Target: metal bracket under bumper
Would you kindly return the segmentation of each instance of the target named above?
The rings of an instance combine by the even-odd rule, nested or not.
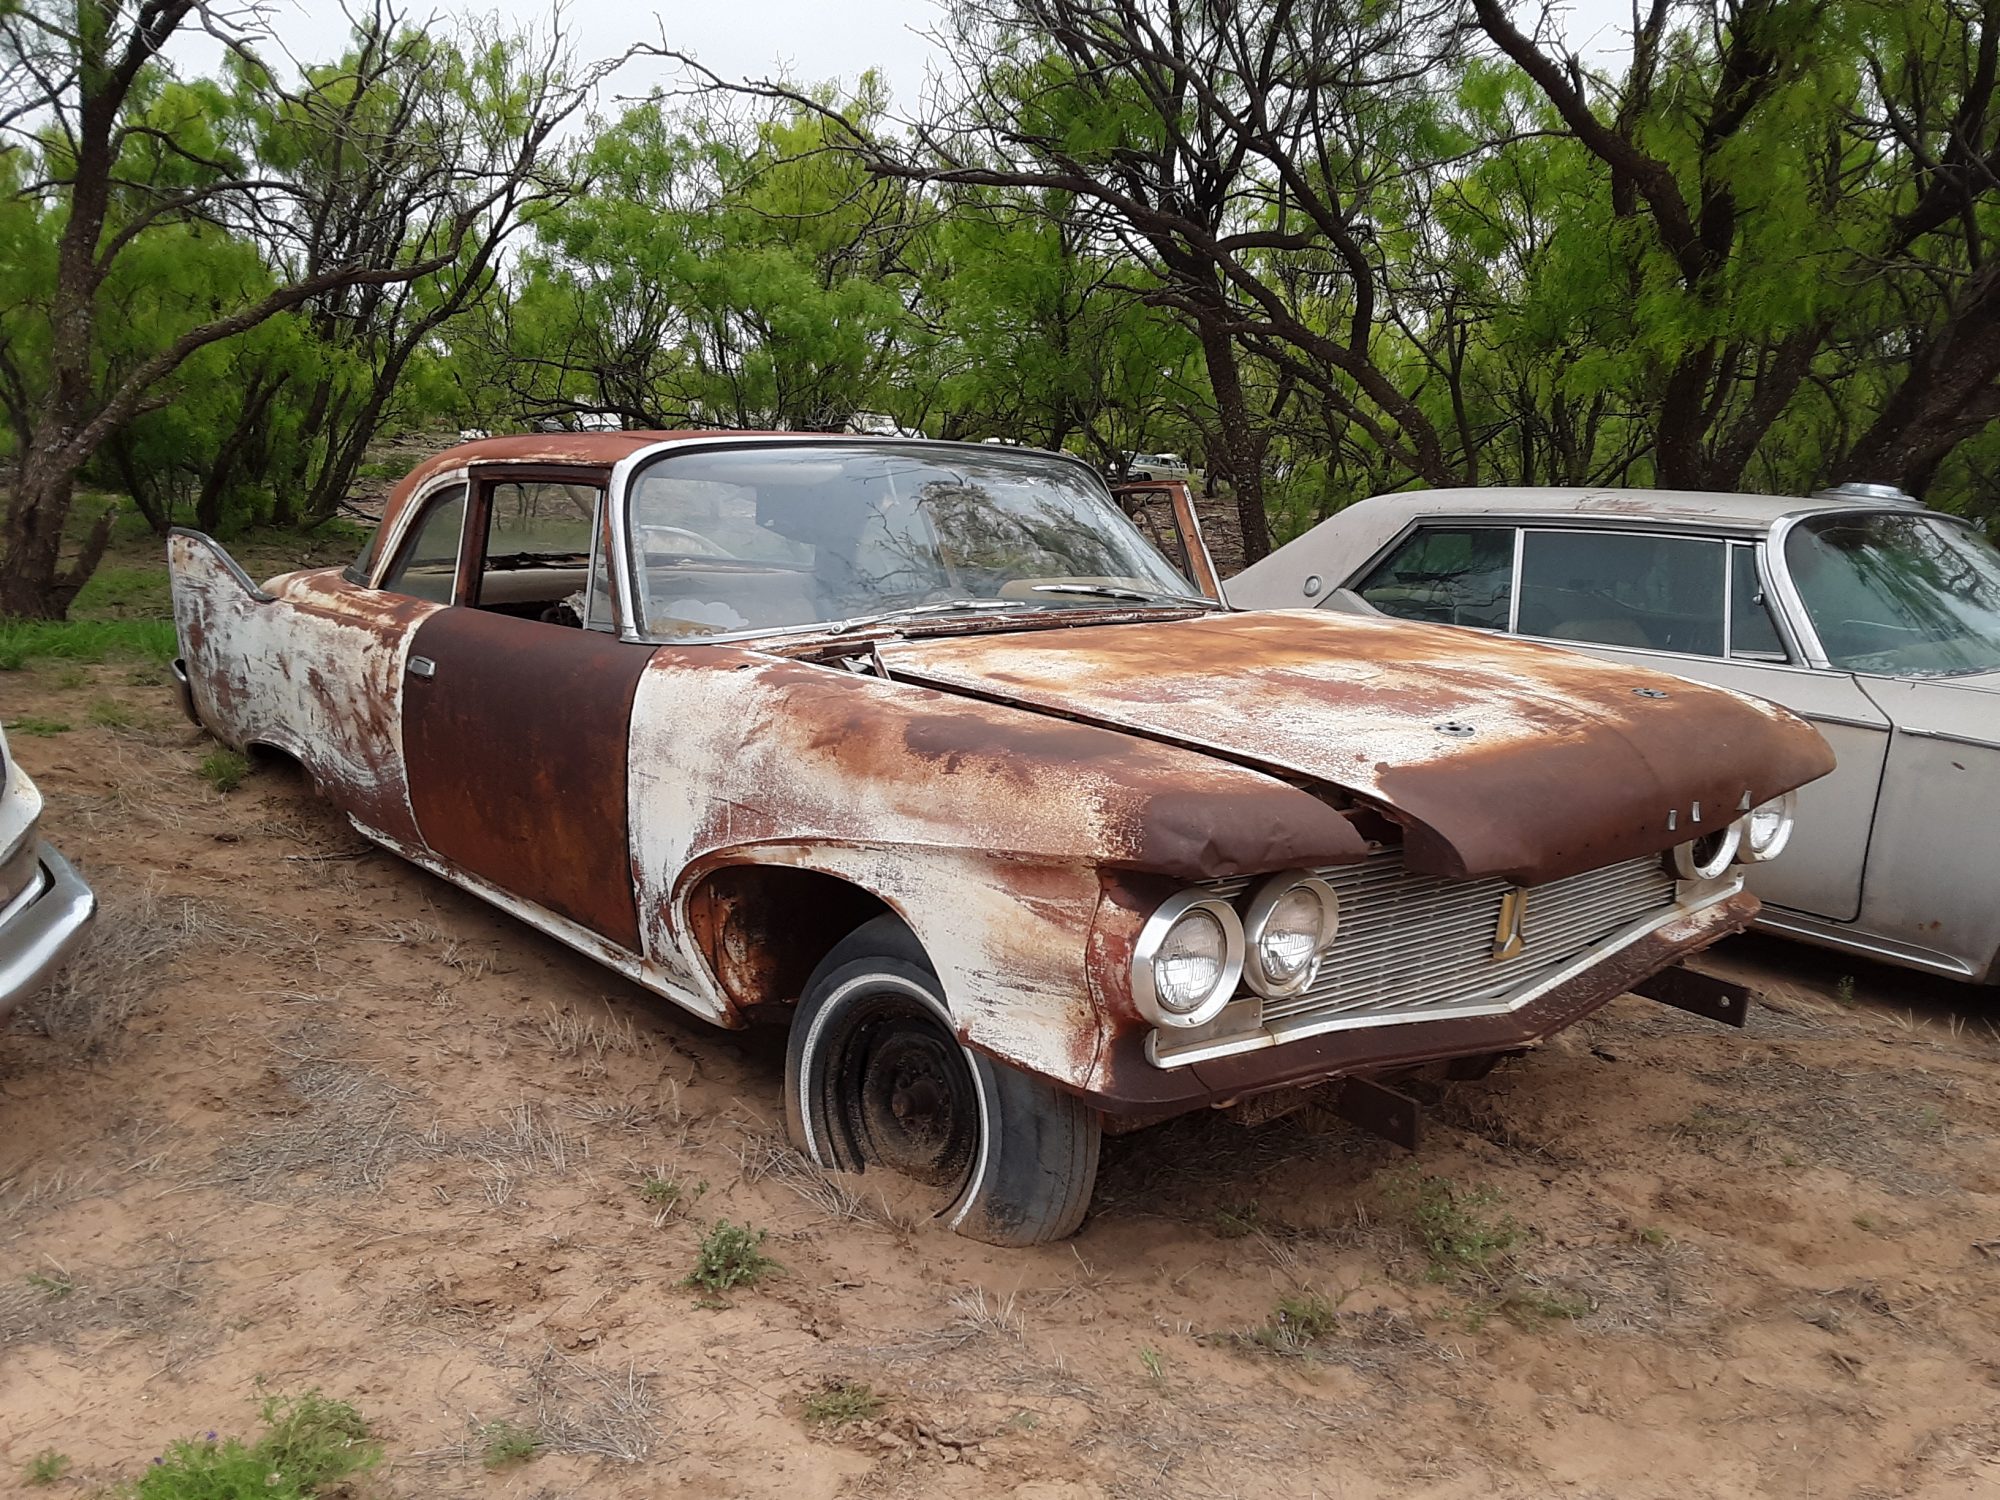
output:
[[[1631,992],[1709,1020],[1717,1020],[1726,1026],[1748,1026],[1750,1022],[1750,990],[1741,984],[1734,984],[1675,964],[1633,985]]]
[[[0,914],[0,1019],[4,1017],[75,951],[94,912],[97,901],[88,886],[53,847],[42,841],[35,849],[39,866],[35,881]]]
[[[1738,1028],[1746,1027],[1752,994],[1749,989],[1676,964],[1637,982],[1631,988],[1631,992],[1689,1012],[1707,1019]]]

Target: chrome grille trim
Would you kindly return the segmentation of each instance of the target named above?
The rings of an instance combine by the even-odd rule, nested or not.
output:
[[[1503,898],[1513,887],[1501,879],[1450,880],[1406,871],[1400,851],[1386,851],[1354,864],[1313,870],[1335,888],[1340,902],[1339,932],[1314,983],[1297,996],[1262,1002],[1260,1022],[1251,1029],[1152,1038],[1147,1052],[1159,1066],[1177,1066],[1334,1030],[1491,1015],[1515,1010],[1680,915],[1731,895],[1741,888],[1740,874],[1693,889],[1682,887],[1658,855],[1629,860],[1529,889],[1525,952],[1497,961],[1492,956]],[[1207,889],[1234,899],[1255,883],[1247,877],[1207,883]]]

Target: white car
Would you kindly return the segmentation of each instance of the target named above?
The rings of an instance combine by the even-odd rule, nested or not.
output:
[[[1354,504],[1226,582],[1234,607],[1347,609],[1545,640],[1765,698],[1813,722],[1836,751],[1837,771],[1800,791],[1797,834],[1783,857],[1755,868],[1749,884],[1764,903],[1762,925],[1791,937],[1962,980],[2000,983],[2000,847],[1993,835],[2000,804],[2000,552],[1973,526],[1879,486],[1849,485],[1808,498],[1619,489],[1448,488],[1380,496]]]
[[[74,952],[96,908],[93,894],[68,863],[37,834],[43,798],[8,750],[4,734],[0,734],[0,1018],[4,1018]]]
[[[1187,479],[1191,473],[1189,465],[1181,455],[1170,453],[1135,453],[1126,455],[1126,477],[1133,480]]]

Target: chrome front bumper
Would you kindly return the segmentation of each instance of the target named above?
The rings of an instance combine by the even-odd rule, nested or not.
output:
[[[4,1018],[77,950],[96,908],[96,897],[68,862],[47,842],[41,841],[34,846],[34,868],[27,882],[0,906],[0,1020]]]

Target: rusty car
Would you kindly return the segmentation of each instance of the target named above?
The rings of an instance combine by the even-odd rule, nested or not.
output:
[[[954,1229],[999,1244],[1035,1244],[1073,1232],[1089,1203],[1102,1133],[1311,1085],[1338,1110],[1407,1140],[1409,1100],[1387,1082],[1422,1065],[1478,1072],[1633,990],[1739,1022],[1744,995],[1679,963],[1756,915],[1743,878],[1748,819],[1831,768],[1823,739],[1788,713],[1733,694],[1536,645],[1399,622],[1224,609],[1165,559],[1082,460],[1020,447],[851,435],[626,432],[493,438],[444,451],[401,481],[357,562],[252,582],[208,536],[177,530],[168,540],[185,707],[225,745],[293,758],[364,835],[715,1024],[788,1026],[783,1095],[791,1138],[821,1168],[897,1173]],[[1156,527],[1184,511],[1134,499]]]
[[[31,778],[10,753],[4,732],[0,732],[0,1020],[4,1020],[74,953],[83,940],[95,910],[95,896],[79,874],[41,834],[42,797]]]
[[[1966,824],[2000,808],[2000,552],[1973,526],[1883,486],[1852,484],[1805,497],[1615,489],[1452,488],[1376,497],[1351,506],[1227,582],[1231,602],[1254,607],[1317,606],[1462,626],[1561,643],[1606,659],[1754,694],[1787,707],[1819,728],[1836,752],[1837,770],[1800,793],[1798,835],[1750,874],[1763,928],[1782,936],[1965,982],[2000,984],[2000,848]]]

